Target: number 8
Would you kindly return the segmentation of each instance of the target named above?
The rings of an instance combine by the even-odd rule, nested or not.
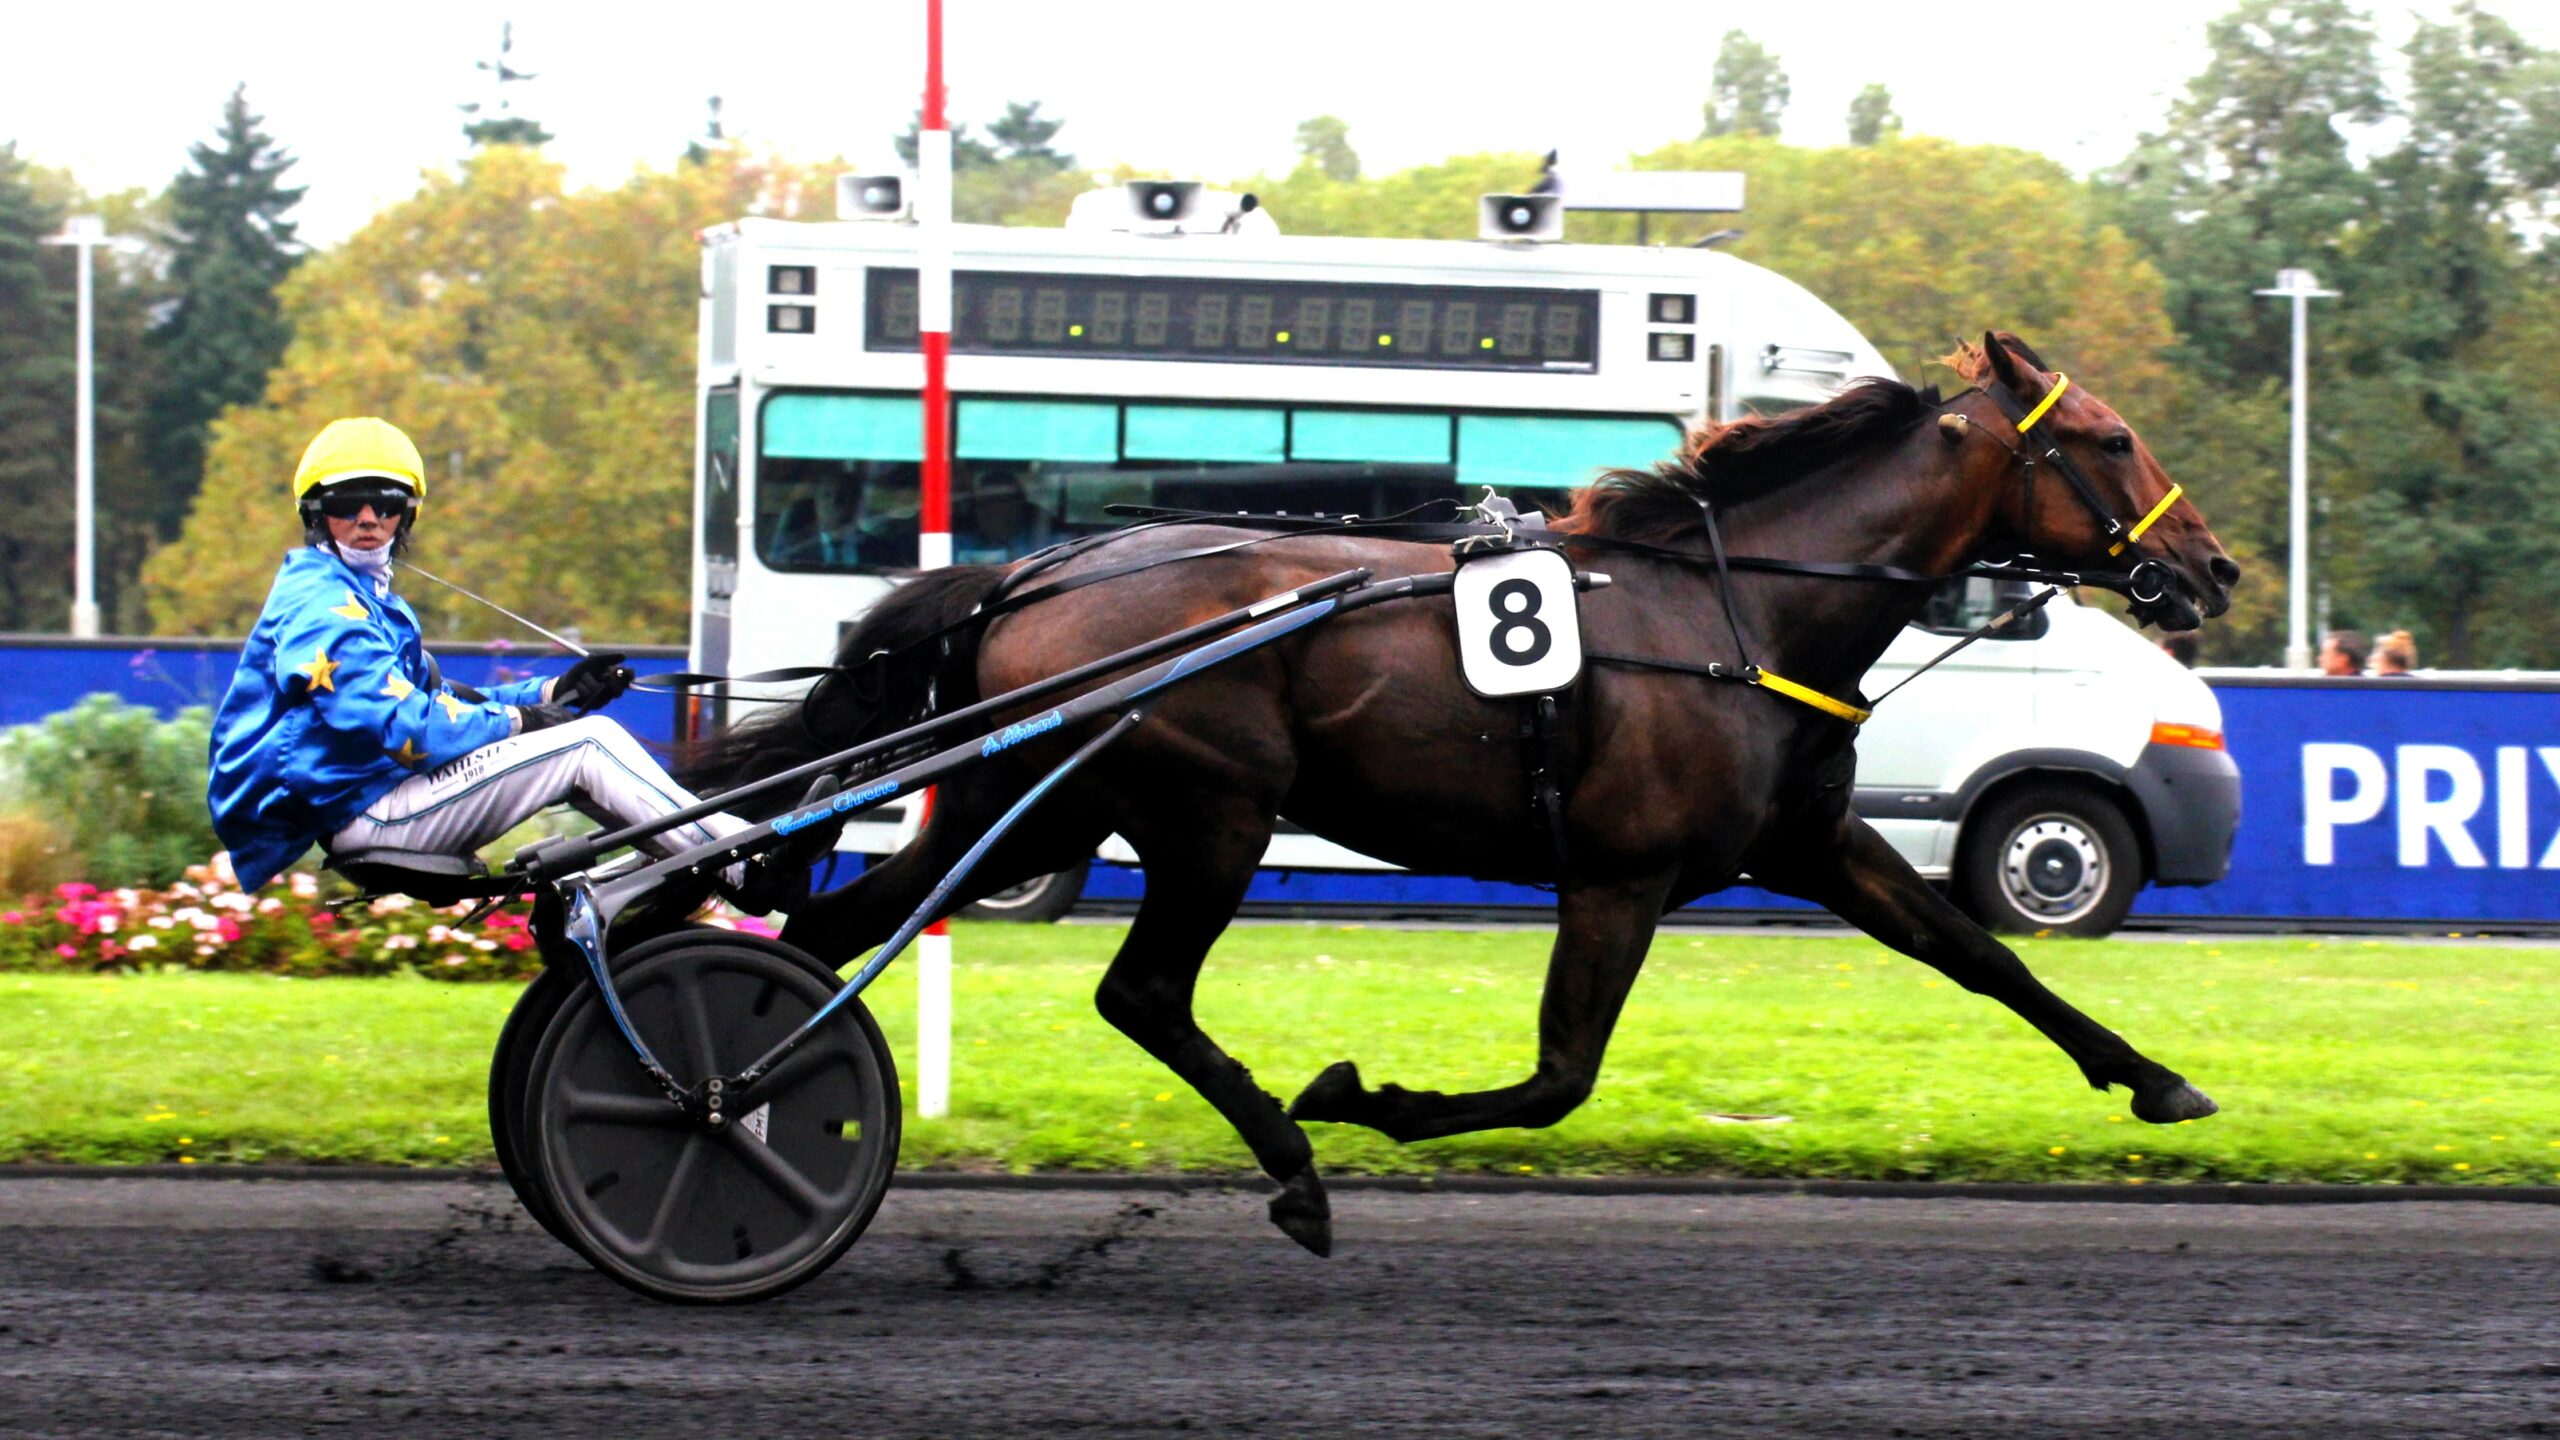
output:
[[[1488,594],[1488,602],[1496,621],[1489,640],[1496,659],[1513,666],[1531,666],[1546,657],[1554,643],[1549,627],[1535,618],[1543,606],[1543,593],[1532,581],[1516,578],[1500,582]],[[1529,633],[1525,643],[1515,644],[1510,636],[1519,630]]]

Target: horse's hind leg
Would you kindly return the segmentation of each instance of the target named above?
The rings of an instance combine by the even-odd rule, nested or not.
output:
[[[1408,1090],[1393,1084],[1366,1089],[1353,1062],[1338,1062],[1321,1073],[1294,1101],[1288,1113],[1295,1119],[1363,1124],[1404,1142],[1503,1127],[1543,1127],[1560,1121],[1588,1096],[1597,1078],[1610,1035],[1644,959],[1670,883],[1668,876],[1650,876],[1606,885],[1571,885],[1559,890],[1557,932],[1541,1002],[1539,1060],[1531,1077],[1508,1087],[1454,1094]]]
[[[1268,1210],[1273,1223],[1319,1257],[1331,1252],[1329,1203],[1313,1166],[1312,1147],[1306,1136],[1247,1070],[1199,1027],[1194,1014],[1195,985],[1203,960],[1239,905],[1270,835],[1270,817],[1244,800],[1209,803],[1187,817],[1181,832],[1131,833],[1146,873],[1145,895],[1127,936],[1098,987],[1096,1004],[1103,1017],[1187,1082],[1229,1121],[1265,1171],[1283,1186]]]
[[[2141,1055],[2127,1041],[2055,995],[2029,972],[2017,955],[1938,894],[1865,821],[1845,816],[1842,825],[1814,842],[1781,846],[1784,858],[1750,864],[1755,881],[1771,889],[1817,902],[1882,942],[1937,969],[1969,991],[1998,1000],[2047,1036],[2079,1066],[2094,1089],[2121,1083],[2132,1092],[2130,1107],[2138,1118],[2155,1124],[2199,1118],[2216,1113],[2214,1102],[2174,1072]]]

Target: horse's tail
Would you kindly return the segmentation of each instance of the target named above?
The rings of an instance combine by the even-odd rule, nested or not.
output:
[[[677,776],[698,793],[730,789],[976,702],[975,664],[980,627],[961,624],[1002,586],[1008,568],[984,565],[937,568],[903,584],[874,606],[846,635],[835,658],[836,672],[821,679],[799,705],[778,705],[685,747],[678,757]],[[799,797],[779,794],[764,804],[741,807],[744,813],[777,813]]]

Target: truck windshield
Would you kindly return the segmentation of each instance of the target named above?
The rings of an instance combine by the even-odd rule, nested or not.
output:
[[[1670,451],[1682,437],[1676,421],[1652,416],[1533,415],[1301,406],[964,397],[955,404],[952,516],[954,560],[963,563],[1007,562],[1058,541],[1129,524],[1106,507],[1132,505],[1203,510],[1385,515],[1492,486],[1552,506],[1602,468],[1646,465]],[[921,424],[914,396],[787,392],[770,396],[761,409],[754,509],[756,550],[765,565],[778,570],[861,571],[916,565],[921,473]]]

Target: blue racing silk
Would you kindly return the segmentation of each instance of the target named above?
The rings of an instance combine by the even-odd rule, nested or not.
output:
[[[287,555],[214,719],[208,797],[214,825],[244,889],[261,886],[401,782],[510,735],[515,725],[507,706],[540,703],[544,681],[537,678],[494,687],[485,703],[466,702],[433,678],[414,611],[396,595],[375,596],[373,583],[324,548],[304,545]]]

